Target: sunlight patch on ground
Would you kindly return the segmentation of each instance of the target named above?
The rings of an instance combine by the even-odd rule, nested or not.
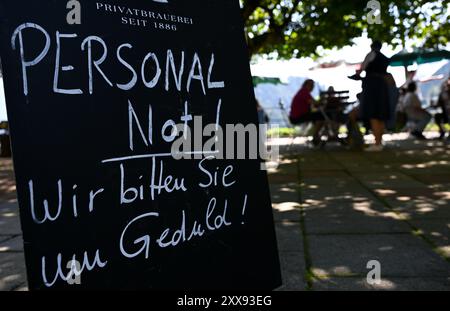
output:
[[[395,283],[391,281],[385,279],[381,279],[383,280],[380,280],[379,284],[375,284],[371,285],[374,289],[385,290],[393,290],[397,287]]]
[[[446,200],[450,200],[450,192],[437,192],[433,194],[442,197],[440,198]]]
[[[318,277],[322,279],[333,275],[348,276],[356,275],[353,273],[349,267],[343,266],[335,266],[337,267],[333,267],[328,270],[323,269],[314,267],[312,270],[313,274]]]
[[[396,194],[396,191],[389,189],[375,189],[376,192],[380,195],[391,195]]]
[[[10,213],[5,213],[1,214],[1,216],[6,217],[15,217],[19,215],[17,213],[13,213],[9,212]]]
[[[440,246],[442,247],[438,247],[438,251],[445,256],[445,257],[450,258],[450,246]]]
[[[401,196],[397,197],[397,200],[402,201],[407,201],[411,200],[411,197],[407,196]]]
[[[297,210],[301,207],[299,203],[295,202],[282,202],[284,203],[272,204],[273,208],[274,209],[279,212],[285,212]]]

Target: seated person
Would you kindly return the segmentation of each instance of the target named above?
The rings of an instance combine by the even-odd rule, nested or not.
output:
[[[336,97],[336,92],[333,86],[330,86],[327,91],[323,94],[324,100],[326,100],[328,110],[329,109],[337,109],[341,108],[341,100],[337,95]]]
[[[450,109],[450,78],[443,84],[442,88],[438,101],[437,106],[441,108],[442,112],[435,115],[435,121],[436,123],[439,127],[440,135],[440,139],[444,139],[446,135],[446,131],[444,125],[449,123]]]
[[[319,112],[312,112],[312,106],[318,103],[310,96],[315,84],[313,80],[309,79],[303,83],[301,88],[295,96],[292,102],[290,114],[289,118],[291,123],[295,125],[298,124],[308,122],[314,122],[313,144],[318,144],[321,140],[319,136],[320,131],[324,123],[324,119],[323,115]]]
[[[403,105],[404,99],[407,93],[407,92],[406,88],[402,87],[400,87],[398,91],[399,91],[398,103],[397,104],[395,114],[395,130],[399,131],[403,129],[406,126],[407,122],[407,118]]]
[[[419,139],[425,139],[423,132],[425,128],[431,119],[431,114],[421,107],[422,105],[420,100],[416,93],[417,87],[416,82],[410,82],[407,88],[407,92],[404,98],[402,105],[405,112],[407,116],[408,120],[414,122],[415,124],[414,128],[411,133],[414,136]]]
[[[339,130],[341,124],[346,124],[348,121],[348,116],[344,114],[345,103],[343,102],[349,97],[340,97],[336,95],[339,94],[335,91],[334,87],[330,86],[326,92],[322,93],[321,98],[322,101],[325,105],[326,113],[329,117],[331,121],[331,125],[334,135],[338,136]]]

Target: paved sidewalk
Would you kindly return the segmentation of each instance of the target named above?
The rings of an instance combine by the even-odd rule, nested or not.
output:
[[[20,228],[19,212],[16,197],[15,185],[11,160],[4,159],[0,158],[0,290],[22,290],[26,289],[26,277],[21,226]]]
[[[406,141],[392,144],[382,153],[347,152],[340,147],[327,146],[325,150],[314,151],[305,148],[295,151],[297,155],[285,156],[279,168],[270,171],[270,178],[280,253],[285,284],[281,289],[290,290],[450,290],[450,146],[442,143]],[[373,285],[367,284],[367,262],[377,259],[381,265],[381,284]]]
[[[285,284],[279,290],[450,290],[450,145],[432,141],[428,142],[403,141],[390,143],[388,150],[375,154],[347,151],[337,146],[327,146],[325,150],[312,150],[304,146],[294,146],[295,150],[285,151],[280,166],[269,171],[269,175],[281,262]],[[10,160],[0,159],[0,290],[26,290],[26,282],[22,242],[12,169]],[[382,284],[370,285],[366,282],[367,264],[371,260],[378,260],[381,265]]]

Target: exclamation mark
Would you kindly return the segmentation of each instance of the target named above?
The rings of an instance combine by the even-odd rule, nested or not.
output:
[[[219,99],[218,106],[217,105],[216,119],[216,123],[215,127],[216,133],[215,141],[217,142],[219,141],[219,137],[217,135],[219,128],[220,121],[221,107],[222,103],[222,99]]]
[[[247,201],[248,195],[245,195],[244,202],[242,210],[242,213],[243,219],[246,211]],[[245,223],[246,222],[242,221],[241,224],[244,225]]]

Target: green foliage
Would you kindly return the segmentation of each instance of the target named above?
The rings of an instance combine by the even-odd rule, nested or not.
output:
[[[289,59],[293,57],[312,56],[317,56],[318,50],[323,49],[337,48],[352,44],[352,39],[359,37],[366,31],[370,37],[387,42],[394,46],[403,45],[406,39],[418,39],[427,47],[437,47],[447,44],[450,29],[449,18],[450,0],[425,1],[421,0],[380,0],[382,23],[370,25],[367,21],[367,15],[370,10],[366,8],[368,0],[241,0],[249,47],[251,55],[275,53],[276,57]]]
[[[269,137],[292,137],[297,135],[300,133],[294,128],[274,128],[268,130],[267,133]]]
[[[255,87],[259,84],[266,83],[277,85],[278,84],[283,84],[279,78],[267,77],[265,77],[253,76],[253,84]]]

